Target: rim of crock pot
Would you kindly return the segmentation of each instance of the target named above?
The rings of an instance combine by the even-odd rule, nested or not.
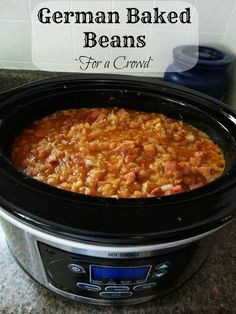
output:
[[[201,187],[188,191],[166,196],[145,198],[119,198],[103,197],[90,195],[86,195],[65,190],[40,182],[27,175],[15,168],[11,161],[0,152],[0,159],[13,173],[13,175],[19,177],[20,183],[30,188],[38,190],[43,193],[52,193],[63,198],[73,197],[75,199],[80,198],[77,200],[87,203],[91,200],[91,204],[98,204],[99,199],[103,205],[109,202],[113,203],[116,205],[128,205],[132,206],[133,202],[136,205],[150,204],[154,202],[161,202],[166,203],[174,201],[178,203],[189,199],[196,199],[219,191],[235,183],[236,183],[236,162],[229,170],[225,172],[217,179]],[[225,109],[225,113],[231,121],[235,123],[235,129],[236,127],[236,112],[230,107],[214,98],[188,88],[183,88],[175,84],[163,82],[158,82],[159,85],[164,86],[164,92],[166,92],[165,87],[173,88],[177,91],[191,93],[191,95],[197,97],[196,101],[201,97],[216,104]],[[151,81],[141,80],[135,79],[131,80],[126,77],[124,81],[129,81],[133,83],[146,83],[155,86],[156,84]],[[96,80],[96,76],[88,74],[83,74],[79,80],[91,81]],[[40,89],[42,84],[45,85],[52,83],[50,78],[36,81],[35,83]],[[122,82],[121,77],[124,77],[121,75],[111,75],[115,79],[117,83]],[[22,88],[29,88],[34,87],[35,84],[29,83],[22,86]],[[112,81],[113,80],[109,78],[99,79],[99,83]],[[21,90],[21,85],[20,87],[12,89],[12,91],[17,93],[17,98],[19,95],[16,90]],[[57,77],[56,79],[61,80],[68,76]],[[229,183],[230,176],[235,182]],[[12,101],[11,96],[6,103],[7,103]],[[231,171],[235,170],[235,177],[233,172]],[[224,181],[227,176],[227,182]],[[222,182],[223,186],[219,187]],[[229,114],[231,114],[231,118],[229,118]],[[98,74],[98,76],[104,76],[99,74]],[[118,76],[120,79],[116,80]],[[89,79],[86,79],[87,75]],[[222,110],[220,114],[223,114]],[[232,116],[235,115],[235,118]]]
[[[197,189],[184,193],[158,198],[128,199],[116,199],[107,197],[103,198],[95,196],[89,196],[62,190],[39,182],[23,174],[16,170],[4,156],[0,155],[0,159],[13,170],[18,172],[18,175],[22,176],[22,182],[19,183],[29,188],[45,194],[54,195],[62,199],[68,199],[82,203],[101,205],[103,206],[108,204],[111,205],[122,206],[131,207],[135,202],[135,206],[149,205],[156,204],[157,201],[162,202],[166,204],[174,202],[177,203],[182,203],[190,199],[192,200],[213,194],[223,190],[227,189],[236,183],[236,177],[233,177],[232,174],[226,173],[212,183]],[[224,114],[232,117],[231,121],[235,123],[236,119],[234,117],[236,114],[230,107],[216,100],[201,93],[185,88],[180,87],[169,83],[158,81],[158,86],[162,88],[162,92],[167,92],[168,87],[173,90],[181,92],[181,97],[184,98],[183,93],[187,92],[186,96],[190,95],[197,101],[200,97],[209,102],[220,105],[220,109],[224,108]],[[115,80],[120,82],[129,81],[132,83],[148,84],[148,86],[153,85],[154,88],[156,85],[153,81],[139,80],[139,78],[127,78],[127,76],[121,80],[119,75],[115,75]],[[84,75],[80,78],[76,78],[79,80],[87,80],[86,77],[91,81],[97,81],[96,75],[92,77],[89,75]],[[42,80],[38,81],[39,85],[45,82],[46,85],[52,83],[50,79]],[[101,83],[111,81],[110,75],[109,78],[98,79]],[[66,76],[57,78],[57,83],[62,83]],[[33,218],[37,216],[27,212],[28,216]],[[12,101],[12,97],[9,97],[5,103],[8,103]],[[25,86],[31,90],[31,82]],[[229,183],[229,177],[234,181]],[[40,224],[43,225],[43,218]],[[70,79],[70,74],[66,78]],[[225,181],[225,177],[227,177],[227,182]],[[225,184],[220,185],[222,182]],[[181,194],[181,200],[179,198]],[[37,217],[39,221],[41,219]]]
[[[119,245],[119,247],[110,245],[94,244],[76,241],[69,239],[62,238],[50,233],[46,233],[38,228],[32,227],[29,224],[23,223],[19,220],[0,208],[0,217],[5,220],[9,223],[30,234],[36,237],[36,240],[70,252],[71,252],[88,256],[108,258],[117,258],[121,259],[134,258],[140,258],[153,256],[163,250],[165,250],[180,247],[197,241],[214,233],[222,228],[230,222],[226,222],[222,225],[197,235],[179,240],[162,243],[155,244],[139,245]]]
[[[123,200],[132,202],[138,200],[143,201],[152,200],[173,199],[177,196],[181,195],[186,195],[190,196],[191,192],[199,191],[203,191],[206,186],[208,188],[214,185],[225,177],[228,177],[230,172],[234,167],[230,169],[215,180],[201,187],[194,189],[193,190],[172,195],[158,197],[144,198],[133,199],[129,198],[119,198],[119,199],[108,197],[104,197],[85,195],[68,191],[54,187],[44,183],[39,182],[21,172],[22,171],[17,170],[8,158],[4,158],[6,163],[13,169],[17,171],[14,173],[20,175],[25,184],[27,178],[30,183],[34,183],[38,185],[36,188],[37,189],[41,186],[46,186],[53,189],[47,192],[58,191],[65,191],[67,195],[75,195],[84,196],[88,199],[95,200],[99,199],[119,201]],[[192,96],[201,97],[208,101],[214,102],[225,109],[225,113],[231,121],[235,122],[235,128],[236,126],[236,112],[229,106],[214,98],[204,94],[185,87],[180,86],[176,84],[164,82],[157,79],[158,81],[158,85],[161,85],[165,89],[162,91],[166,92],[165,87],[169,87],[177,91],[191,93]],[[24,88],[30,88],[35,85],[41,88],[42,83],[44,85],[48,84],[53,83],[52,79],[58,80],[58,84],[62,80],[66,78],[70,79],[71,74],[54,78],[50,78],[42,79],[29,83],[20,86],[5,92],[9,95],[9,101],[6,102],[12,102],[11,96],[11,92],[16,92],[18,98],[19,94],[17,93],[18,89],[21,92],[22,87],[24,92]],[[110,75],[116,80],[118,77],[117,83],[122,82],[121,77],[125,81],[129,81],[133,83],[144,83],[156,85],[153,81],[148,81],[145,77],[143,81],[138,77],[127,76],[119,75]],[[95,80],[94,75],[87,74],[83,74],[81,78],[77,78],[80,80]],[[108,82],[112,79],[108,78],[102,78],[104,79],[99,79],[100,83],[104,80],[104,82]],[[2,158],[4,154],[0,154],[0,158]],[[103,75],[97,74],[98,77]],[[235,118],[231,116],[235,114]],[[191,198],[195,197],[191,194]],[[206,194],[211,193],[206,191]],[[2,122],[0,118],[0,124]],[[231,117],[229,118],[230,113]],[[223,113],[221,110],[221,114]],[[0,108],[1,111],[1,105]]]

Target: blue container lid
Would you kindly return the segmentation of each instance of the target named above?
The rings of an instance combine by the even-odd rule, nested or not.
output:
[[[173,49],[173,55],[175,60],[185,65],[194,65],[199,68],[211,68],[212,70],[218,68],[225,69],[231,64],[233,60],[232,56],[214,48],[204,46],[190,45],[177,46],[177,47]]]

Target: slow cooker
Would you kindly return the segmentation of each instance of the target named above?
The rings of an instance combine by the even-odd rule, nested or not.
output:
[[[205,261],[216,238],[219,230],[231,221],[235,214],[236,176],[236,113],[226,105],[212,98],[191,90],[154,79],[124,76],[98,75],[70,75],[38,81],[22,86],[1,94],[0,107],[0,206],[0,216],[9,249],[16,261],[24,271],[36,281],[53,292],[71,299],[94,304],[107,305],[134,304],[144,302],[162,295],[179,286],[192,277]],[[10,159],[11,145],[16,135],[26,126],[35,120],[54,111],[67,108],[82,107],[99,107],[112,106],[163,113],[173,118],[182,120],[206,132],[223,150],[226,161],[225,172],[219,179],[205,186],[184,193],[156,198],[136,199],[115,199],[83,195],[59,189],[39,182],[23,174],[13,166]]]

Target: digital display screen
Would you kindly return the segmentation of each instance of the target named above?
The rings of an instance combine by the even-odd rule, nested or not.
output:
[[[113,267],[101,266],[91,265],[91,279],[97,281],[106,282],[113,281],[117,282],[118,281],[145,281],[146,278],[148,274],[150,267],[150,266],[127,267]]]

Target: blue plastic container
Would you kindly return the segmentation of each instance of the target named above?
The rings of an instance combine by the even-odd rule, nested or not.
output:
[[[222,99],[228,86],[229,78],[226,70],[232,62],[232,57],[229,55],[219,50],[203,46],[192,46],[187,45],[183,46],[179,46],[173,49],[174,62],[168,66],[164,76],[164,80],[194,89],[214,97],[218,99]],[[184,68],[189,65],[193,65],[195,62],[196,64],[191,70],[183,71]]]

